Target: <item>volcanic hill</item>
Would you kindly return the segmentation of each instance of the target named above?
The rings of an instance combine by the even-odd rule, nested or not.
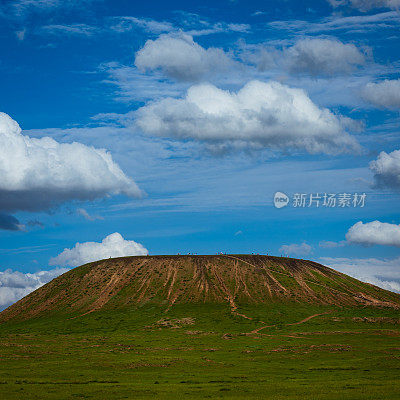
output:
[[[177,304],[215,303],[228,305],[232,313],[248,318],[236,310],[241,306],[280,303],[287,303],[344,306],[363,306],[400,308],[400,295],[379,288],[370,284],[364,283],[320,264],[311,261],[259,255],[173,255],[171,256],[139,256],[108,259],[83,265],[71,270],[38,289],[0,313],[0,322],[11,320],[25,320],[35,317],[50,316],[54,313],[68,314],[77,317],[97,311],[140,307],[153,304],[165,308],[165,312]]]

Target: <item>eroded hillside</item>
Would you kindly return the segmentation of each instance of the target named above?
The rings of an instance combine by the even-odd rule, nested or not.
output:
[[[382,307],[400,307],[400,296],[357,280],[319,264],[310,261],[257,255],[229,255],[199,256],[189,255],[187,256],[151,256],[129,257],[103,260],[78,267],[53,280],[2,312],[0,316],[0,322],[12,319],[25,319],[55,312],[77,316],[104,309],[119,309],[125,307],[135,307],[153,303],[165,307],[165,311],[179,303],[227,303],[232,312],[240,315],[237,309],[240,305],[279,302],[313,303],[342,306],[363,305]]]

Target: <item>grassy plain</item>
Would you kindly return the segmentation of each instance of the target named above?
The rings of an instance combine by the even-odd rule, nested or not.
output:
[[[265,305],[239,306],[235,315],[226,304],[177,304],[166,312],[163,306],[128,307],[116,310],[100,310],[84,315],[67,316],[60,313],[18,322],[12,321],[0,323],[0,398],[5,400],[38,399],[181,399],[314,399],[400,399],[400,310],[362,306],[356,307],[341,307],[284,302],[280,301]]]

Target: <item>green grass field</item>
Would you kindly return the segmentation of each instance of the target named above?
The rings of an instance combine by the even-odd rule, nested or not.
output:
[[[145,306],[141,308],[96,311],[73,319],[60,315],[21,322],[0,323],[0,399],[129,399],[152,398],[178,399],[182,398],[293,399],[400,399],[400,317],[399,310],[361,307],[343,308],[277,302],[269,305],[239,307],[238,311],[253,320],[232,314],[228,306],[221,304],[178,304],[165,313],[165,308]],[[300,324],[290,325],[313,315],[323,313]],[[256,333],[250,333],[256,329],[269,325]]]

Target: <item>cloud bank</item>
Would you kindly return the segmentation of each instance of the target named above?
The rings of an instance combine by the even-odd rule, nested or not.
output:
[[[157,40],[148,40],[145,44],[143,48],[136,53],[135,62],[135,66],[141,71],[161,71],[167,76],[174,79],[185,81],[197,81],[202,79],[211,74],[225,71],[234,63],[222,49],[214,48],[205,49],[195,42],[191,36],[186,34],[176,34],[174,35],[161,35]]]
[[[147,255],[149,251],[142,245],[134,241],[125,240],[120,234],[116,232],[103,239],[102,242],[92,242],[78,243],[71,249],[66,248],[61,254],[51,259],[50,260],[49,265],[66,266],[70,266],[75,267],[87,263],[103,259],[128,256]]]
[[[371,162],[369,166],[371,171],[374,173],[374,186],[378,188],[387,188],[396,190],[400,190],[400,150],[396,150],[388,154],[382,150],[377,159]]]
[[[139,128],[150,135],[173,137],[181,139],[190,139],[216,143],[240,144],[255,148],[288,149],[304,150],[310,154],[319,153],[334,154],[360,151],[360,144],[344,130],[343,120],[325,108],[320,108],[314,104],[303,90],[292,88],[273,81],[267,82],[251,81],[236,93],[220,89],[210,84],[201,84],[190,87],[184,99],[167,98],[147,104],[135,112],[136,122]]]
[[[389,259],[367,258],[362,259],[340,258],[331,258],[325,257],[320,259],[320,262],[340,272],[344,273],[362,281],[370,283],[380,287],[384,289],[400,293],[400,258]]]
[[[400,247],[400,225],[385,223],[376,220],[369,223],[364,223],[360,221],[353,225],[346,234],[347,241],[351,243],[364,245],[368,246],[373,245],[382,245]]]
[[[0,311],[17,301],[56,277],[68,271],[66,268],[56,268],[48,271],[41,271],[34,273],[24,273],[8,269],[0,273]]]
[[[396,110],[400,109],[400,79],[395,80],[385,80],[381,82],[375,83],[368,83],[365,87],[362,92],[362,97],[368,102],[380,108],[384,108]]]
[[[365,56],[352,44],[345,44],[336,39],[307,39],[300,40],[293,46],[284,51],[284,55],[289,71],[296,73],[308,73],[312,75],[319,75],[323,74],[332,75],[339,73],[351,73],[356,67],[365,63]]]
[[[353,43],[344,43],[335,38],[305,38],[297,41],[294,45],[280,49],[274,46],[258,45],[245,46],[242,59],[255,63],[260,71],[267,71],[276,69],[285,70],[292,74],[304,74],[314,76],[329,76],[349,74],[362,65],[366,64],[366,57]],[[246,52],[246,48],[251,49]]]
[[[76,142],[69,144],[59,143],[49,137],[44,137],[39,139],[31,138],[22,134],[19,125],[5,113],[0,113],[0,211],[8,212],[45,210],[53,206],[69,200],[91,200],[115,194],[123,194],[135,197],[141,196],[141,191],[133,180],[125,175],[106,150],[87,146]]]

